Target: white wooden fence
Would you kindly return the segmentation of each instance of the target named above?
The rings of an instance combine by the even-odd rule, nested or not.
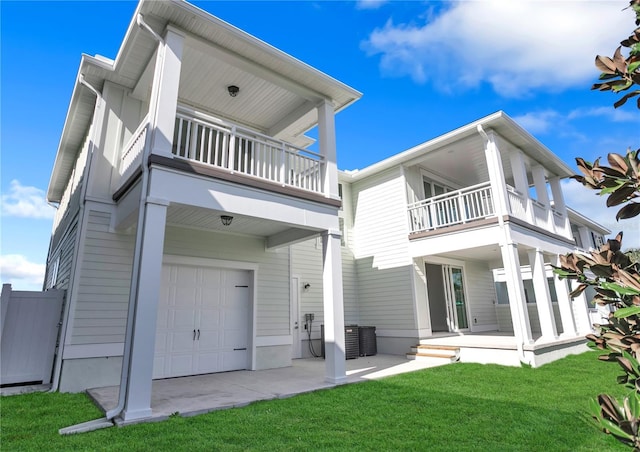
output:
[[[0,385],[35,382],[50,383],[56,344],[64,295],[65,291],[52,289],[45,292],[12,291],[10,284],[3,284],[0,300],[1,313],[0,326]]]

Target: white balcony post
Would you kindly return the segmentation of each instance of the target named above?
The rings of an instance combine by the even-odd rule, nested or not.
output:
[[[323,157],[322,174],[323,191],[326,197],[339,199],[338,188],[338,177],[336,147],[335,121],[333,104],[328,100],[324,100],[317,106],[318,120],[318,132],[320,153]]]
[[[145,418],[151,416],[151,395],[156,329],[157,309],[160,292],[164,237],[168,202],[161,200],[153,200],[148,199],[145,205],[144,220],[144,231],[140,252],[140,262],[138,275],[132,275],[132,279],[138,277],[138,287],[137,291],[129,369],[129,377],[127,381],[123,417],[125,421]]]
[[[582,243],[582,248],[586,250],[589,250],[590,248],[594,248],[594,245],[593,245],[591,236],[587,227],[583,226],[579,226],[578,228],[578,232],[580,239]]]
[[[170,157],[172,153],[172,146],[177,108],[178,94],[180,80],[181,64],[184,41],[184,36],[173,29],[168,28],[163,42],[159,43],[150,103],[150,122],[152,126],[151,149],[152,153]]]
[[[544,338],[557,339],[558,336],[551,298],[547,281],[543,251],[539,249],[528,250],[528,256],[532,274],[532,279],[536,301],[536,305],[538,312],[542,335]]]
[[[592,333],[592,327],[587,300],[584,292],[573,299],[573,306],[578,333],[584,335]],[[571,281],[571,288],[574,289],[579,285],[576,281]]]
[[[553,217],[553,213],[551,209],[550,201],[548,192],[546,179],[543,166],[537,165],[532,168],[532,172],[536,193],[537,201],[544,206],[544,211],[546,215],[546,225],[546,229],[555,232],[555,223]]]
[[[563,329],[562,336],[573,337],[577,335],[573,312],[571,306],[571,300],[569,296],[569,290],[566,280],[562,279],[556,274],[554,272],[554,282]],[[555,266],[561,266],[559,256],[556,256],[556,261]]]
[[[569,238],[573,237],[572,236],[571,229],[569,221],[568,214],[561,185],[561,181],[560,177],[554,177],[549,179],[549,184],[551,189],[555,211],[560,214],[563,220],[563,235]]]
[[[496,211],[496,215],[500,216],[508,214],[510,210],[508,202],[506,184],[499,150],[496,143],[496,135],[491,131],[489,131],[485,140],[485,156],[487,164],[487,168],[494,199],[494,204]]]
[[[326,380],[331,383],[338,384],[346,381],[345,349],[344,314],[341,251],[341,235],[338,229],[334,231],[326,231],[322,234],[323,254],[323,294],[325,349],[325,370]]]
[[[526,167],[523,157],[523,153],[517,149],[510,153],[510,163],[514,180],[515,188],[523,197],[524,206],[526,218],[532,224],[534,220],[534,217],[533,209],[529,197],[529,185]]]
[[[508,292],[511,315],[516,339],[525,343],[529,344],[533,343],[529,317],[526,303],[517,244],[512,243],[500,245]]]

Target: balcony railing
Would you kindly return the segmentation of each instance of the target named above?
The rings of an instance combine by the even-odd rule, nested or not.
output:
[[[440,195],[408,205],[409,224],[411,233],[423,232],[491,217],[495,215],[495,211],[491,187],[489,181],[459,190]]]
[[[179,110],[176,116],[176,120],[172,152],[175,157],[208,165],[283,185],[322,194],[322,174],[323,156],[313,152],[234,124],[206,115],[189,111]]]
[[[127,143],[123,146],[123,150],[119,169],[120,177],[120,181],[124,182],[132,175],[142,162],[143,152],[146,142],[148,127],[148,119],[146,116],[131,136]]]

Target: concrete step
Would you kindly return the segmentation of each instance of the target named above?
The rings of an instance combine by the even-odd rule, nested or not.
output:
[[[449,357],[459,358],[459,353],[460,351],[458,347],[446,346],[428,345],[420,344],[415,346],[411,347],[411,353],[422,355]]]
[[[426,353],[416,353],[412,352],[405,355],[408,360],[427,361],[431,361],[445,363],[453,363],[458,361],[458,357],[454,354],[448,356],[440,354]]]

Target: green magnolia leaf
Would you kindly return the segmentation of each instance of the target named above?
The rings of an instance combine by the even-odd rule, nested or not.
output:
[[[621,286],[617,284],[613,283],[605,282],[601,282],[600,285],[601,288],[612,290],[621,295],[640,295],[640,291],[636,289],[629,287]]]
[[[624,438],[628,440],[633,440],[633,436],[626,432],[619,426],[611,421],[607,419],[599,419],[600,425],[611,434],[616,437]]]
[[[630,307],[622,308],[615,311],[614,313],[614,317],[617,318],[625,318],[633,315],[637,315],[640,314],[640,306],[632,306]]]

